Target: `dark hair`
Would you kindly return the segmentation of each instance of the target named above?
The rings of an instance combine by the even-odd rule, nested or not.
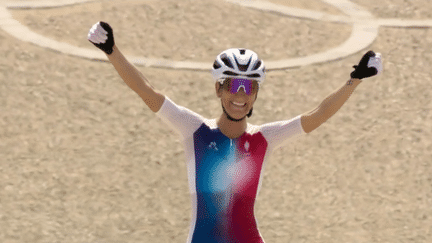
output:
[[[247,115],[248,119],[249,118],[252,116],[253,108],[253,106]]]
[[[219,82],[218,81],[219,85],[219,92],[222,88],[223,90],[223,82],[222,84]],[[224,82],[225,82],[225,81],[224,80]]]

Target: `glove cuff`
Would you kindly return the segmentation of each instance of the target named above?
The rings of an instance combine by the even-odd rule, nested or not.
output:
[[[358,72],[356,71],[358,70],[355,70],[351,72],[350,76],[351,78],[362,79],[362,77],[360,77]]]
[[[108,49],[104,48],[103,50],[107,55],[111,55],[113,51],[113,48],[112,47]]]

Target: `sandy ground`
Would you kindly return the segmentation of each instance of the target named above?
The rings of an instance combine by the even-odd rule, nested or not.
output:
[[[123,82],[109,63],[89,61],[63,55],[20,41],[0,31],[0,141],[0,242],[185,242],[188,232],[191,208],[182,146],[177,135],[167,128]],[[264,172],[263,185],[255,210],[260,230],[266,242],[341,242],[361,243],[366,242],[432,242],[432,116],[431,93],[432,29],[381,28],[378,39],[370,48],[383,54],[385,71],[382,76],[365,80],[337,114],[315,131],[274,152]],[[85,4],[56,10],[13,11],[14,16],[36,32],[79,46],[93,48],[85,39],[89,28],[98,20],[105,20],[114,26],[117,44],[124,53],[184,60],[210,61],[222,50],[236,46],[251,48],[267,61],[306,55],[336,47],[350,35],[351,26],[294,19],[242,8],[219,1],[167,0],[159,1]],[[289,119],[315,108],[328,94],[343,85],[362,53],[336,62],[270,73],[260,93],[250,123],[257,124]],[[209,73],[145,68],[139,68],[155,87],[177,103],[210,118],[220,116],[221,108]],[[378,1],[360,0],[355,2],[372,12],[376,17],[418,19],[430,18],[432,4],[427,0],[405,1]],[[300,0],[289,2],[292,6],[338,14],[338,10],[316,0],[306,4]]]

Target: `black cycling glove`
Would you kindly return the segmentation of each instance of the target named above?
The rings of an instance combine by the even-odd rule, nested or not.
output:
[[[382,65],[381,56],[378,52],[377,54],[372,51],[368,51],[362,58],[359,63],[358,65],[352,66],[356,69],[351,73],[351,78],[355,78],[360,79],[367,78],[378,74],[382,72]]]
[[[88,34],[88,40],[97,47],[109,55],[113,52],[113,48],[114,44],[115,44],[113,35],[113,31],[111,27],[108,23],[104,22],[98,22],[91,28]]]

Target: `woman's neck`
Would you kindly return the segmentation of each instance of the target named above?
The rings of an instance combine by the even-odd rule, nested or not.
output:
[[[231,139],[233,139],[239,137],[246,131],[247,125],[246,118],[238,122],[232,121],[227,118],[226,114],[223,113],[217,121],[217,125],[220,131],[226,136]]]

